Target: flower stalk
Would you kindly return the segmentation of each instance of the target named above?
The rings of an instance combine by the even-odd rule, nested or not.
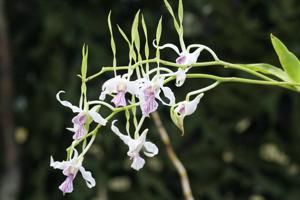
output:
[[[186,170],[184,166],[181,161],[180,161],[173,148],[169,137],[166,129],[163,125],[162,121],[158,113],[159,112],[155,112],[151,115],[159,134],[160,134],[161,139],[165,146],[168,157],[174,166],[178,173],[180,177],[181,185],[183,191],[184,199],[187,200],[194,200],[194,198],[192,192],[188,175]]]

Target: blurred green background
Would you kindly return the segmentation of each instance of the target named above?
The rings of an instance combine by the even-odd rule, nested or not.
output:
[[[17,166],[21,176],[17,199],[24,200],[82,199],[103,200],[141,199],[146,200],[182,200],[182,194],[178,175],[168,159],[163,145],[150,119],[145,124],[151,128],[149,139],[160,147],[160,154],[153,159],[148,159],[144,168],[138,173],[131,169],[126,153],[127,147],[107,129],[103,129],[85,160],[85,168],[92,171],[97,183],[95,188],[89,190],[79,175],[75,181],[73,194],[63,196],[58,187],[65,178],[60,171],[49,167],[50,154],[57,160],[64,160],[66,155],[65,149],[72,141],[70,133],[64,129],[70,125],[72,113],[60,105],[54,97],[59,90],[67,91],[63,98],[77,104],[80,92],[80,81],[75,75],[80,72],[81,58],[81,47],[85,42],[89,47],[89,74],[96,72],[104,65],[109,66],[112,62],[109,34],[106,21],[108,12],[112,9],[112,24],[119,24],[128,34],[135,12],[140,8],[145,16],[150,38],[154,39],[156,23],[163,14],[163,24],[162,43],[178,43],[172,21],[161,0],[31,0],[4,0],[4,13],[6,20],[12,65],[13,83],[14,140],[19,151]],[[206,94],[194,115],[186,118],[185,123],[187,131],[183,138],[171,121],[167,109],[160,110],[176,151],[188,170],[195,200],[300,200],[300,178],[299,173],[300,151],[300,95],[280,88],[237,84],[224,84]],[[299,58],[300,54],[300,3],[296,0],[185,0],[185,43],[200,43],[211,47],[221,59],[232,62],[244,63],[266,62],[279,66],[278,60],[269,40],[269,33],[276,34]],[[127,64],[128,49],[114,25],[117,48],[118,63]],[[189,89],[203,87],[209,82],[197,80],[184,83],[184,87],[176,89],[178,101]],[[89,84],[90,99],[98,97],[103,81],[109,78],[111,73]],[[211,67],[204,72],[227,76],[245,76],[243,73]],[[0,176],[4,177],[6,173],[5,146],[1,144]],[[166,50],[162,57],[168,60],[174,60],[176,56],[173,51]],[[176,9],[178,1],[170,0],[171,5]],[[200,59],[207,60],[207,55],[203,54]],[[1,187],[6,185],[2,180]]]

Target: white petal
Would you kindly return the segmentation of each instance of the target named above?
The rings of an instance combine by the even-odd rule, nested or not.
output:
[[[62,101],[59,96],[61,93],[65,93],[65,91],[59,91],[56,95],[56,99],[64,106],[69,107],[74,113],[78,113],[82,111],[79,107],[73,105],[68,101]]]
[[[112,123],[111,128],[114,133],[118,136],[119,136],[122,141],[126,144],[128,145],[129,143],[132,139],[128,136],[121,133],[118,128],[114,125],[117,120],[114,120]]]
[[[146,142],[144,143],[144,147],[145,149],[144,154],[149,157],[152,157],[158,154],[158,150],[159,152],[158,148],[154,143],[150,142]]]
[[[189,65],[196,63],[200,54],[200,52],[204,49],[200,47],[200,48],[197,49],[192,53],[187,54],[187,59],[186,64]]]
[[[65,128],[68,130],[72,132],[75,132],[75,129],[73,128]]]
[[[60,162],[58,161],[54,161],[53,157],[51,155],[50,160],[50,166],[54,168],[55,169],[59,169],[64,170],[67,166],[68,168],[68,163],[65,161]]]
[[[81,166],[79,169],[82,175],[82,176],[85,180],[88,187],[91,188],[95,186],[96,184],[95,180],[92,176],[91,172],[85,170],[85,168]]]
[[[133,95],[138,96],[139,96],[140,90],[141,83],[140,85],[139,81],[129,81],[127,84],[127,91]]]
[[[73,149],[73,155],[72,160],[76,160],[77,163],[78,154],[78,151],[74,148]]]
[[[98,107],[99,106],[94,106],[88,113],[95,122],[100,124],[101,125],[105,126],[107,122],[107,120],[105,119],[98,113],[96,111]]]
[[[180,68],[179,68],[177,72],[176,73],[176,84],[174,84],[178,87],[182,86],[185,81],[186,77],[186,72]]]
[[[148,129],[145,129],[142,134],[138,138],[134,140],[135,139],[131,139],[128,144],[129,149],[127,153],[128,156],[132,157],[136,155],[138,155],[142,148],[146,140],[146,136],[148,131]]]
[[[161,46],[158,46],[155,44],[156,40],[153,40],[153,45],[156,49],[157,48],[161,50],[165,48],[170,48],[174,50],[179,56],[180,54],[179,49],[174,44],[168,43]]]
[[[199,105],[200,99],[205,95],[202,93],[200,94],[195,98],[191,101],[186,103],[185,112],[185,117],[186,115],[190,115],[192,114],[196,111],[197,107],[198,103]]]
[[[147,136],[148,129],[145,129],[142,133],[137,140],[138,143],[140,144],[144,144],[146,139],[146,134]]]
[[[110,94],[118,91],[116,91],[117,86],[122,79],[120,76],[116,76],[116,77],[110,79],[105,82],[102,87],[102,91],[99,98],[100,100],[104,100],[106,95],[106,94]]]
[[[131,165],[132,168],[138,171],[139,170],[144,166],[145,162],[145,160],[138,155],[135,155],[137,156],[133,157],[133,161]]]
[[[161,87],[161,89],[165,97],[169,99],[169,103],[164,102],[158,94],[156,97],[158,99],[165,105],[171,106],[175,104],[175,97],[173,91],[168,87]]]

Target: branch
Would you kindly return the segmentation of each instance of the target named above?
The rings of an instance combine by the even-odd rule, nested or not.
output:
[[[191,189],[188,176],[186,170],[184,166],[179,159],[174,151],[170,141],[170,139],[166,130],[162,123],[161,119],[157,111],[152,114],[152,118],[155,123],[157,129],[160,135],[162,140],[166,147],[167,154],[169,158],[173,164],[177,171],[179,175],[181,180],[181,184],[185,200],[194,200],[194,198]]]

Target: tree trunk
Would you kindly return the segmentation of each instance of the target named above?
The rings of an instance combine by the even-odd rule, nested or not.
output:
[[[1,175],[0,190],[0,199],[7,200],[16,200],[18,196],[20,181],[20,169],[18,163],[18,157],[17,146],[14,140],[14,127],[12,101],[13,103],[12,68],[9,47],[8,34],[7,34],[4,3],[4,0],[0,0],[0,133],[2,136],[1,140],[3,152],[2,157],[3,155],[4,170]]]

